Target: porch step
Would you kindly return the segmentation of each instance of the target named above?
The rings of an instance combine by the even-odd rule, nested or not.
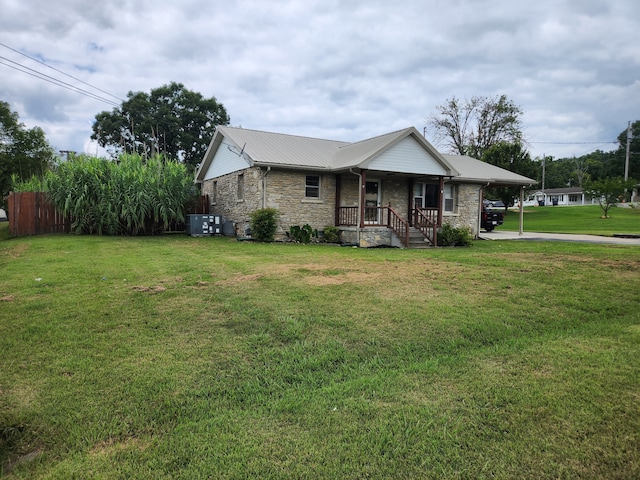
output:
[[[408,248],[415,249],[426,248],[430,248],[432,245],[430,241],[426,239],[420,231],[415,228],[411,227],[409,233],[409,243]]]

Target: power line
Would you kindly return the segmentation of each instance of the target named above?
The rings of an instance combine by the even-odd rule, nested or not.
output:
[[[28,55],[1,42],[0,45],[29,59],[49,68],[89,87],[105,94],[121,102],[125,101],[117,96],[84,81],[35,58]],[[36,72],[40,75],[50,78],[62,84],[68,85],[79,92],[83,92],[95,98],[117,106],[117,104],[110,100],[104,98],[80,88],[74,86],[55,78],[25,66],[16,62],[14,62],[3,57],[0,57],[5,59],[22,67]]]
[[[530,141],[526,143],[534,144],[551,145],[588,145],[611,144],[616,144],[620,142],[616,141],[611,141],[589,142],[538,142]]]
[[[26,73],[37,78],[86,96],[109,104],[115,106],[120,106],[117,103],[103,97],[101,97],[88,91],[72,85],[38,71],[6,58],[7,57],[0,56],[0,64],[7,66],[21,72]],[[6,62],[14,64],[13,66]]]

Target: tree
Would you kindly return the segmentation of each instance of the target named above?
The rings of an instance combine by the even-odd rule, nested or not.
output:
[[[523,140],[521,125],[522,110],[511,101],[507,99],[506,94],[492,98],[481,96],[475,96],[463,102],[454,97],[442,105],[436,107],[438,114],[430,118],[429,123],[434,129],[437,138],[445,141],[452,153],[474,157],[479,159],[489,147],[500,142],[505,142],[515,144],[521,144]]]
[[[608,213],[609,209],[617,203],[625,200],[626,191],[631,190],[636,182],[633,180],[624,181],[620,176],[613,178],[608,178],[600,180],[587,182],[585,186],[584,191],[597,199],[603,213],[602,218],[609,218]]]
[[[110,112],[104,111],[96,115],[91,138],[98,141],[100,146],[111,148],[114,156],[122,152],[139,153],[148,157],[160,153],[181,161],[194,167],[203,158],[217,125],[228,125],[230,120],[224,106],[214,98],[205,98],[199,93],[186,89],[183,84],[173,82],[167,85],[151,90],[150,94],[142,92],[129,92],[126,101]]]
[[[585,182],[589,180],[589,172],[588,174],[589,165],[587,159],[583,157],[574,158],[572,160],[573,168],[574,166],[573,176],[578,184],[581,188]]]
[[[18,181],[26,180],[34,175],[42,176],[49,168],[54,159],[54,152],[45,137],[43,130],[39,127],[28,129],[20,122],[17,112],[12,112],[8,103],[0,101],[0,200],[4,199],[9,193],[12,182],[12,176]]]
[[[520,143],[511,143],[503,141],[488,147],[485,151],[481,159],[486,162],[499,167],[519,174],[531,178],[536,178],[539,168],[537,164],[531,159],[529,154]],[[491,198],[501,200],[504,204],[506,209],[509,205],[513,204],[513,200],[520,195],[521,186],[505,186],[503,187],[494,187],[487,190],[486,195]]]

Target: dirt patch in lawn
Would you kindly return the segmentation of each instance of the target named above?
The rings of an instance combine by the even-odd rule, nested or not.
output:
[[[161,285],[156,285],[158,286],[133,286],[132,289],[133,290],[137,292],[151,293],[151,294],[163,292],[167,290],[167,288]]]

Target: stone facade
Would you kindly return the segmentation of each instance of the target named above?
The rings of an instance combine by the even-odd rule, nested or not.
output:
[[[458,192],[457,197],[457,210],[453,213],[444,212],[442,223],[447,223],[456,228],[467,227],[471,228],[471,232],[474,237],[479,233],[479,213],[480,185],[474,184],[458,184],[457,187]]]
[[[208,194],[212,202],[211,212],[235,223],[237,234],[243,235],[250,224],[251,213],[261,208],[275,208],[278,212],[278,228],[275,235],[276,239],[283,239],[291,226],[308,224],[314,229],[321,231],[327,226],[333,226],[335,222],[335,175],[331,174],[320,175],[316,172],[302,172],[287,170],[268,170],[255,167],[204,181],[202,185],[202,194]],[[305,196],[307,175],[315,175],[320,177],[319,198],[309,198]],[[243,177],[244,191],[243,199],[238,197],[239,174]]]
[[[336,183],[334,174],[320,174],[316,172],[303,172],[279,170],[271,170],[266,177],[266,207],[278,209],[279,215],[279,226],[276,236],[284,236],[291,226],[303,226],[307,224],[321,232],[326,226],[335,226]],[[307,175],[320,176],[319,198],[310,198],[305,196],[306,179]]]
[[[202,185],[202,193],[209,195],[211,203],[210,213],[222,216],[225,221],[232,221],[235,225],[236,235],[243,236],[250,223],[250,214],[254,211],[262,208],[262,171],[258,168],[251,168],[235,172],[212,179],[204,181]],[[242,192],[239,192],[239,183],[241,187]]]
[[[336,175],[292,170],[262,169],[254,167],[202,182],[202,194],[208,194],[212,202],[211,212],[235,224],[236,234],[242,236],[250,224],[250,216],[253,211],[263,208],[275,208],[279,211],[276,239],[283,239],[291,226],[308,224],[320,232],[327,226],[335,226],[336,184]],[[473,236],[479,233],[478,209],[480,194],[480,184],[458,184],[456,210],[452,213],[444,212],[443,223],[448,223],[454,227],[470,227]],[[404,219],[409,217],[409,196],[410,180],[402,177],[370,177],[380,182],[382,191],[381,206],[391,205]],[[394,245],[392,230],[382,227],[369,226],[359,231],[354,227],[341,227],[341,242],[367,246]],[[352,174],[340,174],[340,206],[358,206],[359,176]],[[307,175],[320,176],[319,198],[309,198],[305,196]]]

